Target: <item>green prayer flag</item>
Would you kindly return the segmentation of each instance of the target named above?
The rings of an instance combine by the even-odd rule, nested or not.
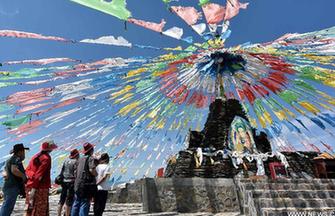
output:
[[[327,74],[319,70],[318,69],[311,66],[306,66],[304,67],[297,67],[296,69],[299,73],[298,72],[298,76],[302,78],[311,80],[319,82],[323,80],[327,79]]]
[[[210,2],[208,1],[210,0],[199,0],[199,5],[202,6]]]
[[[197,50],[197,47],[190,45],[192,46],[189,46],[184,50],[188,52],[193,52]]]
[[[6,87],[10,86],[17,85],[17,83],[13,82],[0,82],[0,88]]]
[[[12,106],[5,104],[0,104],[0,112],[6,111],[11,109]]]
[[[262,114],[262,113],[266,112],[265,108],[263,107],[262,102],[260,99],[256,99],[254,102],[254,108],[256,109],[254,109],[256,113]]]
[[[29,122],[31,118],[31,115],[28,115],[20,118],[16,118],[8,120],[2,123],[3,126],[4,124],[7,128],[12,129],[16,128],[20,126]]]
[[[72,1],[85,6],[108,14],[116,17],[122,20],[127,20],[130,16],[131,18],[131,13],[126,7],[126,0],[113,0],[110,2],[108,2],[104,0],[70,0]]]
[[[297,101],[299,97],[300,96],[296,93],[292,91],[288,90],[285,90],[281,92],[277,95],[281,98],[286,102],[289,104],[293,104],[292,103]]]
[[[311,90],[311,91],[316,92],[316,89],[311,85],[304,81],[300,79],[295,79],[294,81],[294,85],[295,84],[306,89]]]

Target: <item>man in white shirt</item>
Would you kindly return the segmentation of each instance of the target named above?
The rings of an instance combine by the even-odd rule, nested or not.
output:
[[[109,180],[111,173],[109,163],[109,156],[107,153],[103,153],[100,158],[99,160],[99,164],[96,168],[96,170],[97,174],[96,179],[98,190],[95,196],[94,205],[94,215],[97,216],[102,216],[104,211],[108,195],[108,190],[110,190]]]

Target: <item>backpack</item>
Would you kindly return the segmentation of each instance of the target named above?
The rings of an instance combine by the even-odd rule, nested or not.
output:
[[[95,179],[95,175],[94,177],[89,170],[89,166],[88,161],[90,157],[88,157],[85,159],[85,163],[83,173],[81,177],[81,180],[78,186],[77,195],[78,196],[84,198],[90,198],[94,197],[97,192],[97,187]]]
[[[63,176],[64,168],[64,164],[63,164],[60,174],[56,177],[54,181],[56,183],[54,184],[61,185],[64,183],[64,174]]]

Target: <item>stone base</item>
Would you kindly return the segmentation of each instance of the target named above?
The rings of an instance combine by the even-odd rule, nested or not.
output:
[[[143,202],[143,210],[149,213],[156,212],[181,212],[185,213],[206,212],[210,212],[214,213],[219,212],[235,212],[240,210],[236,191],[233,179],[219,178],[212,179],[200,178],[147,178],[143,180],[142,198]]]
[[[136,181],[132,183],[128,183],[122,188],[117,188],[109,192],[109,197],[108,195],[109,202],[116,203],[141,203],[142,201],[142,187],[143,181],[142,179],[140,180],[136,180]]]

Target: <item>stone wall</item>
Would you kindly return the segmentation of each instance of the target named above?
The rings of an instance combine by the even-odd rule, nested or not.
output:
[[[143,210],[149,213],[156,212],[183,212],[187,213],[202,212],[235,212],[240,210],[234,183],[232,179],[218,178],[214,179],[196,178],[147,178],[143,180],[142,198],[143,200]]]
[[[109,198],[108,196],[109,202],[116,203],[141,203],[142,201],[142,187],[143,181],[141,178],[140,180],[136,180],[135,182],[126,184],[125,187],[120,187],[116,188],[110,192],[109,193]]]

